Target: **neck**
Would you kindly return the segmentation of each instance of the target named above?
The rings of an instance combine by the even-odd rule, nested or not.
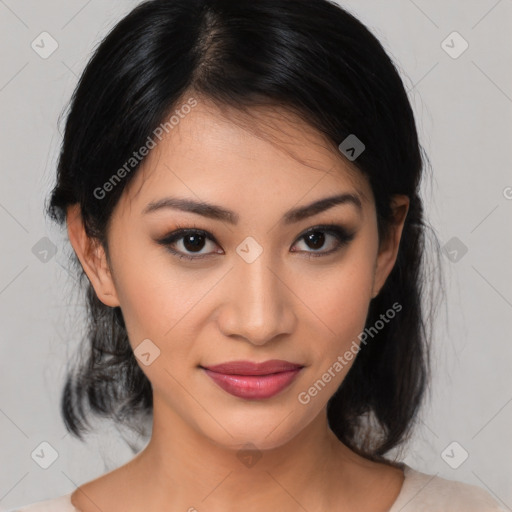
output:
[[[151,509],[202,510],[206,509],[210,512],[226,512],[244,510],[263,510],[269,505],[278,510],[326,510],[329,503],[334,503],[333,488],[338,496],[345,494],[347,499],[353,494],[352,469],[358,457],[338,440],[328,426],[325,409],[296,436],[280,446],[262,451],[221,446],[181,421],[179,417],[158,403],[153,412],[153,429],[151,439],[146,447],[133,461],[133,467],[139,475],[144,475],[145,496],[150,496],[154,506],[145,507]]]

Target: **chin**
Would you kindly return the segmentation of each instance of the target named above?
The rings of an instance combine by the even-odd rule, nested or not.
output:
[[[235,450],[247,449],[251,446],[260,451],[276,449],[287,444],[300,434],[302,430],[314,420],[316,414],[303,406],[299,407],[295,404],[288,404],[288,406],[282,404],[273,408],[267,409],[259,407],[252,411],[242,408],[235,412],[220,413],[221,409],[217,409],[219,417],[223,418],[221,426],[212,420],[202,425],[201,433],[219,447]]]

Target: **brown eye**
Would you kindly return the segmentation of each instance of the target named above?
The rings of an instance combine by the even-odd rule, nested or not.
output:
[[[183,258],[191,260],[201,259],[219,252],[219,251],[200,253],[207,245],[207,242],[211,242],[213,245],[217,245],[214,238],[208,233],[202,230],[194,229],[186,229],[180,228],[157,242],[164,246],[170,252],[181,259]]]
[[[304,239],[310,248],[317,250],[322,248],[325,242],[326,237],[325,234],[320,231],[316,231],[308,234],[304,237]]]
[[[223,253],[218,251],[213,250],[201,252],[206,248],[209,241],[213,246],[218,245],[214,237],[206,231],[200,229],[184,228],[179,228],[157,242],[162,245],[172,254],[176,256],[180,259],[196,260],[201,259]],[[308,254],[309,257],[315,257],[326,256],[336,252],[349,243],[355,236],[355,232],[349,232],[341,226],[337,225],[321,225],[310,229],[300,237],[296,243],[302,240],[306,248],[303,250],[292,250],[292,252],[299,252]],[[321,249],[327,246],[327,250]]]
[[[190,234],[182,237],[183,241],[183,245],[187,251],[195,252],[200,250],[204,247],[206,238],[200,234]]]
[[[325,256],[336,252],[346,245],[355,237],[355,233],[349,233],[346,229],[341,226],[335,225],[326,225],[322,226],[317,226],[309,230],[298,239],[303,240],[306,247],[306,251],[292,251],[295,252],[308,252],[310,257],[314,257]],[[320,250],[326,245],[330,245],[330,249],[322,251]],[[307,249],[312,249],[312,251],[308,251]]]

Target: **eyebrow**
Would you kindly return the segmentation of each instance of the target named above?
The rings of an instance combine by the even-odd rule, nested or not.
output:
[[[200,215],[211,219],[223,221],[236,225],[239,220],[239,215],[234,212],[219,206],[189,199],[172,197],[165,198],[151,202],[143,209],[143,214],[148,214],[166,208],[175,209]],[[345,193],[321,199],[304,206],[298,207],[290,210],[284,214],[282,222],[286,224],[296,223],[311,216],[315,215],[339,205],[346,204],[351,204],[361,211],[362,209],[362,202],[359,195],[355,193]]]

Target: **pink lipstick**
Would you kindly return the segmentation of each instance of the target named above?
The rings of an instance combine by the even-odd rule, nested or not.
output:
[[[205,367],[201,367],[210,378],[225,391],[237,397],[247,399],[265,399],[276,395],[288,386],[297,376],[303,366],[301,365],[281,360],[270,360],[262,363],[257,363],[249,361],[236,361]]]

